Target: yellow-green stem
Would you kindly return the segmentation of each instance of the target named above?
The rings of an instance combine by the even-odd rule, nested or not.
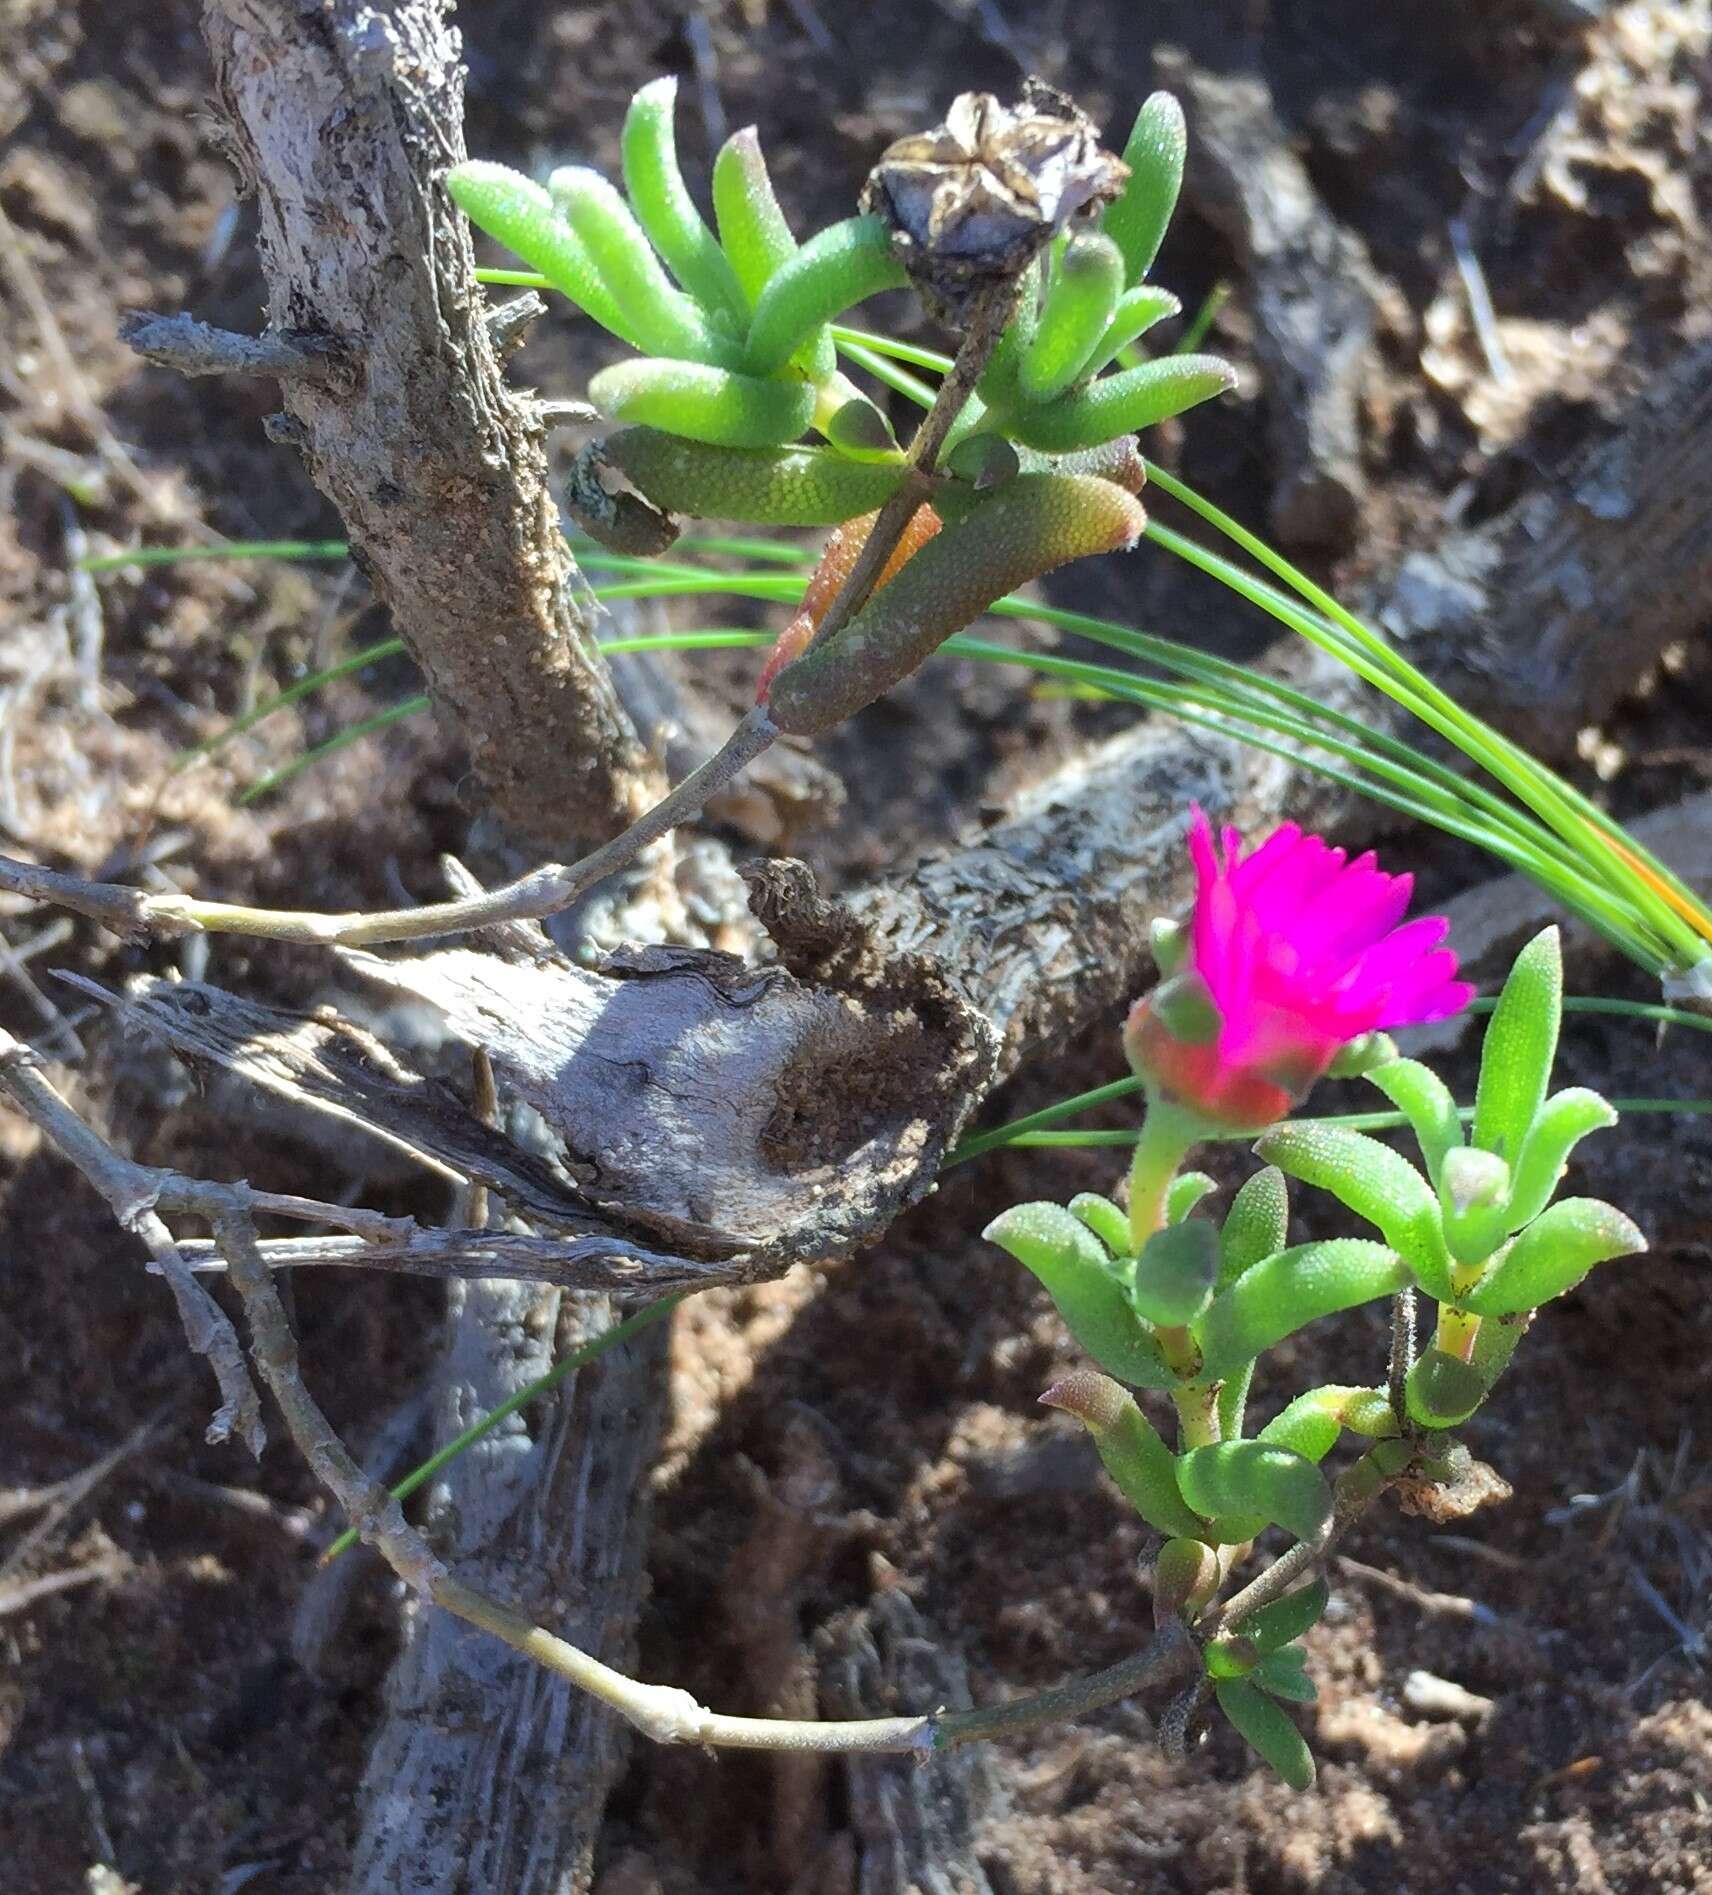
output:
[[[1206,1130],[1198,1118],[1165,1101],[1150,1091],[1145,1115],[1131,1165],[1129,1203],[1132,1250],[1138,1255],[1150,1236],[1163,1227],[1168,1190],[1185,1158],[1203,1138]]]
[[[1464,1362],[1471,1362],[1481,1326],[1481,1318],[1445,1305],[1440,1308],[1435,1339],[1436,1348]]]
[[[1207,1389],[1181,1389],[1173,1391],[1173,1399],[1179,1415],[1180,1451],[1218,1444],[1221,1438],[1217,1403],[1218,1385]],[[1198,1365],[1199,1355],[1185,1330],[1173,1332],[1187,1342]],[[1163,1351],[1170,1361],[1169,1352],[1164,1349],[1164,1330],[1158,1332]]]
[[[1471,1362],[1482,1319],[1448,1304],[1440,1306],[1435,1335],[1435,1347],[1463,1362]],[[1487,1267],[1484,1260],[1473,1264],[1452,1264],[1451,1276],[1452,1292],[1459,1296],[1471,1289]]]

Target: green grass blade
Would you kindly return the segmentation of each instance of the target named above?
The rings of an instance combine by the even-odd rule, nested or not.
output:
[[[654,1302],[567,1354],[548,1372],[519,1389],[503,1403],[489,1411],[388,1490],[395,1500],[403,1501],[510,1415],[560,1385],[567,1377],[666,1317],[688,1293],[680,1291]],[[351,1527],[331,1544],[320,1563],[325,1566],[357,1542],[357,1531]]]
[[[405,652],[403,641],[393,637],[363,648],[338,662],[309,675],[255,705],[249,712],[222,727],[220,731],[181,752],[172,766],[175,773],[208,756],[282,710],[329,685],[385,659]]]
[[[348,543],[336,540],[282,541],[228,541],[210,545],[142,547],[111,553],[87,556],[74,562],[73,571],[100,575],[130,567],[149,568],[201,562],[271,559],[292,560],[341,560],[348,556]]]
[[[311,767],[368,736],[430,709],[432,701],[424,694],[405,699],[381,710],[308,749],[284,765],[268,773],[244,790],[237,800],[241,805],[248,805],[273,792]]]

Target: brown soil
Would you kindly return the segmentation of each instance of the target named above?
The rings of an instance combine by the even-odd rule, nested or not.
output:
[[[1162,1761],[1141,1711],[1124,1707],[999,1749],[977,1847],[1002,1892],[1712,1890],[1712,1711],[1705,1702],[1712,1516],[1705,1436],[1712,1121],[1651,1118],[1600,1139],[1575,1181],[1630,1208],[1656,1245],[1550,1311],[1469,1440],[1516,1492],[1454,1533],[1385,1511],[1354,1535],[1312,1650],[1319,1789],[1289,1796],[1222,1729],[1184,1766]],[[336,566],[192,565],[74,586],[78,547],[339,531],[292,456],[262,435],[270,391],[143,370],[112,339],[117,310],[136,303],[251,326],[261,300],[250,230],[200,108],[207,75],[189,0],[11,1],[0,90],[0,258],[8,341],[0,359],[0,827],[43,858],[114,873],[151,857],[176,879],[231,895],[349,907],[425,891],[471,815],[459,757],[426,721],[396,727],[245,810],[233,798],[259,771],[415,687],[401,663],[332,690],[203,769],[169,776],[175,752],[317,660],[385,635],[361,588]],[[1149,87],[1152,40],[1176,39],[1209,63],[1259,57],[1328,205],[1363,237],[1387,286],[1366,515],[1340,584],[1507,500],[1708,323],[1712,19],[1703,0],[1625,6],[1584,35],[1547,3],[1162,7],[1156,32],[1127,4],[825,8],[736,0],[706,10],[728,122],[760,121],[785,198],[805,221],[843,213],[875,148],[964,85],[1007,86],[1006,19],[1031,63],[1111,121]],[[204,1445],[207,1391],[159,1287],[80,1181],[0,1119],[0,1590],[61,1575],[67,1587],[0,1617],[0,1888],[60,1895],[101,1862],[150,1895],[219,1888],[296,1895],[338,1886],[391,1638],[392,1602],[372,1570],[332,1656],[311,1676],[290,1642],[322,1505],[294,1459]],[[1010,1154],[959,1170],[872,1255],[748,1293],[703,1297],[680,1320],[672,1439],[662,1467],[643,1667],[733,1711],[801,1700],[829,1627],[880,1590],[902,1588],[985,1694],[1033,1688],[1133,1651],[1144,1635],[1143,1533],[1036,1395],[1072,1359],[1063,1332],[1017,1271],[975,1234],[1006,1203],[1111,1184],[1110,1154]],[[852,800],[818,862],[846,878],[933,842],[1106,713],[1024,704],[1014,678],[945,671],[864,718],[835,748]],[[828,1890],[850,1809],[834,1772],[810,1796],[767,1761],[638,1751],[616,1803],[605,1886],[624,1891]],[[497,1],[469,9],[472,149],[533,164],[575,154],[610,166],[623,98],[654,70],[692,71],[679,9]],[[304,1188],[347,1182],[375,1203],[437,1215],[433,1193],[258,1111],[234,1147],[235,1101],[198,1098],[153,1056],[105,1046],[71,1083],[146,1153]],[[438,1298],[423,1287],[357,1276],[295,1285],[295,1312],[315,1387],[359,1444],[406,1400],[431,1351]],[[1708,780],[1712,667],[1685,652],[1588,747],[1620,808],[1646,808]],[[56,1052],[70,1029],[101,1045],[55,966],[109,980],[184,957],[120,951],[82,925],[0,984],[0,1021]],[[1257,643],[1211,589],[1136,559],[1077,581],[1075,598],[1239,652]],[[1570,1031],[1570,1076],[1620,1094],[1706,1094],[1703,1048],[1602,1021]],[[1173,444],[1188,474],[1258,521],[1271,484],[1258,392]],[[1473,183],[1484,267],[1516,375],[1497,387],[1469,333],[1446,232]],[[1361,1318],[1277,1354],[1257,1402],[1380,1359],[1378,1325]],[[1117,1049],[1105,1033],[1019,1079],[994,1111],[1006,1116],[1112,1075]],[[7,1490],[60,1482],[125,1443],[131,1451],[7,1572],[40,1513],[6,1510]],[[267,996],[311,998],[320,970],[288,954],[220,945],[216,977]],[[1173,235],[1164,274],[1191,302],[1230,262],[1193,215]],[[531,342],[526,372],[568,392],[594,358],[566,326]],[[1424,1669],[1490,1702],[1460,1719],[1413,1709],[1405,1682]],[[754,1576],[787,1515],[800,1555],[756,1611]],[[1578,990],[1647,995],[1624,964],[1599,956],[1572,970]],[[1240,281],[1217,334],[1239,358],[1247,329]],[[1434,845],[1441,890],[1488,869]],[[690,83],[681,138],[691,161],[710,147]],[[5,940],[28,948],[48,916],[0,913]],[[99,634],[99,674],[74,656]]]

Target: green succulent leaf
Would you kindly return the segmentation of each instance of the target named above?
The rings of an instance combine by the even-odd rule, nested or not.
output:
[[[670,432],[710,445],[732,448],[762,448],[788,443],[807,429],[814,409],[813,389],[806,383],[765,380],[693,361],[644,358],[623,361],[598,373],[589,383],[589,399],[611,420]]]
[[[1336,1079],[1362,1078],[1397,1058],[1397,1047],[1390,1035],[1380,1031],[1369,1031],[1348,1042],[1336,1053],[1327,1069],[1327,1076]]]
[[[695,205],[678,163],[673,122],[678,81],[666,76],[643,86],[633,97],[624,122],[620,149],[625,189],[642,228],[683,288],[710,309],[723,309],[736,321],[747,317],[748,306],[733,267]]]
[[[1447,1085],[1428,1067],[1414,1059],[1395,1059],[1364,1074],[1407,1118],[1416,1138],[1427,1174],[1436,1185],[1446,1154],[1463,1146],[1463,1135],[1455,1099]]]
[[[1383,1234],[1385,1241],[1408,1262],[1420,1286],[1439,1301],[1451,1300],[1450,1264],[1437,1197],[1424,1178],[1406,1159],[1369,1136],[1337,1125],[1284,1125],[1269,1130],[1255,1144],[1256,1153],[1301,1181],[1326,1190]]]
[[[1236,386],[1235,373],[1225,361],[1207,355],[1172,355],[1101,378],[1045,404],[1019,407],[1006,415],[1007,430],[1022,444],[1056,455],[1080,450],[1152,427]]]
[[[1462,1307],[1481,1316],[1504,1316],[1531,1310],[1574,1287],[1597,1264],[1646,1250],[1645,1237],[1628,1217],[1603,1201],[1570,1197],[1552,1205],[1518,1235],[1471,1291],[1459,1299]]]
[[[861,216],[836,224],[818,233],[776,268],[756,302],[745,350],[746,367],[755,375],[775,374],[824,326],[852,306],[883,290],[901,287],[907,280],[903,267],[893,258],[887,226],[878,216]]]
[[[751,311],[774,273],[797,252],[798,245],[775,195],[756,129],[748,126],[729,136],[716,156],[712,176],[713,201],[721,245]]]
[[[1210,1642],[1203,1650],[1204,1667],[1208,1677],[1213,1680],[1245,1677],[1255,1670],[1262,1656],[1243,1638],[1221,1637]]]
[[[1085,373],[1096,374],[1112,363],[1122,350],[1161,321],[1180,315],[1182,304],[1176,296],[1160,288],[1144,285],[1127,290],[1119,299],[1107,328],[1098,341],[1085,367]]]
[[[1294,1790],[1311,1789],[1316,1775],[1312,1756],[1294,1723],[1278,1704],[1249,1679],[1215,1680],[1214,1691],[1220,1709],[1252,1749]]]
[[[1243,1439],[1244,1433],[1247,1401],[1257,1363],[1251,1360],[1229,1371],[1218,1388],[1217,1411],[1220,1439],[1228,1441]]]
[[[1491,1386],[1489,1378],[1475,1365],[1436,1348],[1427,1348],[1410,1368],[1406,1381],[1406,1407],[1411,1420],[1426,1428],[1443,1429],[1460,1425],[1480,1406]]]
[[[1187,133],[1182,107],[1173,95],[1162,91],[1150,95],[1141,106],[1121,156],[1132,172],[1121,196],[1104,212],[1103,229],[1123,253],[1126,282],[1137,283],[1152,267],[1174,211],[1181,188],[1187,145]]]
[[[1212,1299],[1218,1271],[1219,1239],[1213,1227],[1203,1220],[1193,1219],[1157,1231],[1147,1240],[1136,1261],[1132,1292],[1135,1309],[1147,1320],[1159,1326],[1186,1327],[1202,1314]]]
[[[1123,1262],[1129,1259],[1131,1252],[1131,1232],[1127,1213],[1112,1200],[1097,1193],[1082,1193],[1071,1199],[1068,1210],[1095,1235],[1110,1253],[1113,1260]]]
[[[1485,1033],[1476,1096],[1472,1143],[1515,1163],[1544,1099],[1556,1051],[1561,1019],[1562,983],[1561,949],[1558,929],[1549,926],[1524,947],[1507,978]]]
[[[1295,1451],[1260,1440],[1219,1443],[1190,1450],[1177,1458],[1177,1482],[1185,1503],[1218,1527],[1232,1518],[1280,1525],[1300,1540],[1312,1540],[1331,1518],[1332,1491],[1317,1467]],[[1251,1531],[1228,1536],[1221,1532],[1218,1537],[1239,1540],[1254,1537]]]
[[[1323,1615],[1329,1602],[1329,1588],[1323,1576],[1318,1578],[1251,1614],[1232,1628],[1246,1638],[1265,1656],[1288,1647],[1296,1652],[1295,1662],[1300,1663],[1302,1654],[1293,1642],[1302,1637]]]
[[[1183,1501],[1178,1488],[1175,1458],[1149,1423],[1132,1396],[1113,1379],[1082,1369],[1064,1378],[1040,1398],[1043,1404],[1075,1415],[1089,1431],[1104,1466],[1128,1502],[1155,1529],[1174,1538],[1197,1536],[1202,1526]]]
[[[1222,1575],[1219,1557],[1199,1535],[1199,1523],[1197,1519],[1194,1536],[1168,1538],[1155,1558],[1153,1576],[1153,1598],[1155,1625],[1161,1625],[1174,1616],[1191,1620],[1217,1591]]]
[[[1247,1179],[1234,1196],[1221,1232],[1221,1261],[1218,1291],[1224,1292],[1253,1266],[1286,1248],[1288,1220],[1288,1187],[1283,1173],[1277,1166],[1268,1166]]]
[[[888,419],[880,408],[865,396],[858,395],[834,408],[826,420],[823,431],[829,444],[841,454],[851,459],[900,465],[904,458]]]
[[[1530,1312],[1510,1317],[1483,1317],[1473,1348],[1471,1365],[1481,1377],[1489,1393],[1504,1371],[1532,1320]]]
[[[1548,1098],[1536,1114],[1513,1167],[1514,1177],[1506,1208],[1506,1235],[1532,1223],[1549,1204],[1562,1177],[1570,1153],[1585,1135],[1617,1124],[1618,1115],[1603,1097],[1587,1088],[1568,1088]]]
[[[1318,1464],[1335,1444],[1344,1428],[1366,1435],[1393,1435],[1397,1429],[1384,1392],[1358,1386],[1327,1385],[1302,1393],[1261,1430],[1257,1438],[1290,1448]]]
[[[832,727],[881,696],[917,668],[945,641],[1006,593],[1072,559],[1133,545],[1146,520],[1141,506],[1129,492],[1108,480],[1082,475],[1026,472],[993,491],[966,519],[931,538],[837,635],[778,673],[766,701],[774,722],[788,734],[812,735]]]
[[[831,526],[879,508],[896,490],[902,475],[896,466],[857,462],[823,449],[804,446],[741,448],[715,446],[660,428],[627,428],[608,435],[603,445],[604,458],[616,466],[659,508],[696,517],[757,524]]]
[[[1216,1189],[1216,1181],[1207,1173],[1196,1171],[1180,1173],[1172,1182],[1167,1191],[1165,1203],[1165,1216],[1167,1225],[1175,1225],[1187,1218],[1203,1199]]]
[[[1110,238],[1091,232],[1072,236],[1054,268],[1034,336],[1018,362],[1017,391],[1023,402],[1038,403],[1054,400],[1080,377],[1115,314],[1123,287],[1124,259]]]
[[[1312,1703],[1318,1698],[1317,1688],[1305,1672],[1305,1654],[1300,1647],[1287,1646],[1263,1657],[1250,1674],[1252,1682],[1275,1697],[1297,1703]]]
[[[1016,448],[1002,434],[983,432],[964,437],[942,461],[942,470],[958,481],[967,483],[974,492],[983,493],[1004,484],[1020,471],[1020,461]]]
[[[447,192],[475,226],[500,242],[550,282],[556,290],[617,337],[636,348],[644,347],[640,332],[607,287],[586,247],[559,213],[546,189],[513,169],[490,161],[468,160],[454,167],[446,177]]]
[[[1028,267],[1020,280],[1013,314],[993,348],[977,384],[977,398],[985,409],[996,414],[1006,411],[1018,398],[1020,365],[1034,342],[1039,327],[1044,291],[1044,259],[1038,256]]]
[[[1134,1387],[1173,1387],[1175,1379],[1164,1364],[1153,1340],[1110,1271],[1105,1249],[1095,1234],[1063,1207],[1043,1201],[1016,1206],[992,1222],[983,1234],[1028,1268],[1046,1289],[1078,1345],[1109,1374]]]
[[[1511,1186],[1510,1167],[1501,1157],[1476,1147],[1460,1147],[1446,1154],[1438,1179],[1443,1232],[1451,1254],[1462,1264],[1482,1264],[1496,1249],[1508,1232],[1506,1215]]]
[[[621,193],[599,173],[581,165],[557,168],[547,180],[550,200],[582,244],[606,288],[638,338],[637,346],[652,355],[733,368],[740,364],[741,351],[735,334],[719,325],[708,311],[672,283]]]
[[[1300,1329],[1324,1316],[1393,1294],[1411,1283],[1411,1274],[1404,1260],[1384,1245],[1361,1239],[1335,1239],[1301,1245],[1277,1253],[1249,1270],[1228,1289],[1219,1294],[1194,1329],[1204,1362],[1195,1384],[1205,1386],[1222,1379]]]

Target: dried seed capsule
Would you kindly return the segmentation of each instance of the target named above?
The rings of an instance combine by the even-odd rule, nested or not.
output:
[[[1004,594],[1070,560],[1135,544],[1146,520],[1136,498],[1113,483],[1085,476],[1039,473],[1019,475],[999,489],[961,524],[938,535],[834,639],[778,674],[767,703],[775,722],[786,732],[810,735],[842,721],[908,676],[947,638],[970,623]]]
[[[640,338],[638,346],[655,355],[735,367],[742,355],[733,335],[722,333],[710,313],[670,282],[641,227],[620,193],[600,174],[585,167],[562,167],[551,174],[547,187],[553,203],[579,238],[607,288]]]
[[[626,191],[641,226],[683,288],[710,309],[723,309],[736,321],[747,316],[747,304],[732,266],[694,204],[678,163],[673,122],[677,80],[667,76],[644,86],[636,93],[627,112],[622,133],[622,165]]]
[[[546,190],[522,174],[498,163],[470,160],[455,167],[446,178],[448,194],[478,228],[502,243],[523,261],[546,277],[553,287],[613,334],[634,347],[642,347],[638,331],[607,288],[585,246],[558,211]]]
[[[1103,236],[1087,232],[1070,238],[1051,278],[1037,328],[1018,365],[1018,394],[1025,403],[1043,403],[1053,400],[1077,381],[1113,318],[1123,287],[1123,258],[1115,243]]]
[[[653,504],[677,513],[755,524],[810,526],[835,525],[878,508],[893,494],[903,475],[897,466],[856,462],[821,449],[796,446],[761,448],[715,447],[655,428],[629,428],[608,436],[604,444],[604,457],[618,467]]]
[[[746,346],[746,365],[753,375],[774,374],[814,337],[815,332],[853,305],[882,290],[900,287],[907,281],[902,267],[893,259],[886,225],[875,216],[852,218],[823,230],[777,268],[757,301]]]
[[[791,441],[808,427],[814,408],[814,392],[806,382],[765,380],[692,361],[647,358],[619,363],[597,374],[589,383],[589,398],[611,419],[679,434],[695,441],[735,448],[769,447]]]
[[[1124,253],[1126,281],[1137,283],[1153,265],[1175,207],[1182,181],[1187,142],[1186,127],[1181,105],[1170,93],[1155,92],[1141,106],[1122,156],[1131,173],[1122,194],[1105,212],[1102,227]]]
[[[1208,355],[1169,356],[1101,379],[1042,406],[1023,406],[1007,417],[1007,428],[1020,443],[1051,453],[1065,453],[1090,447],[1153,426],[1235,386],[1235,373],[1226,362]]]

